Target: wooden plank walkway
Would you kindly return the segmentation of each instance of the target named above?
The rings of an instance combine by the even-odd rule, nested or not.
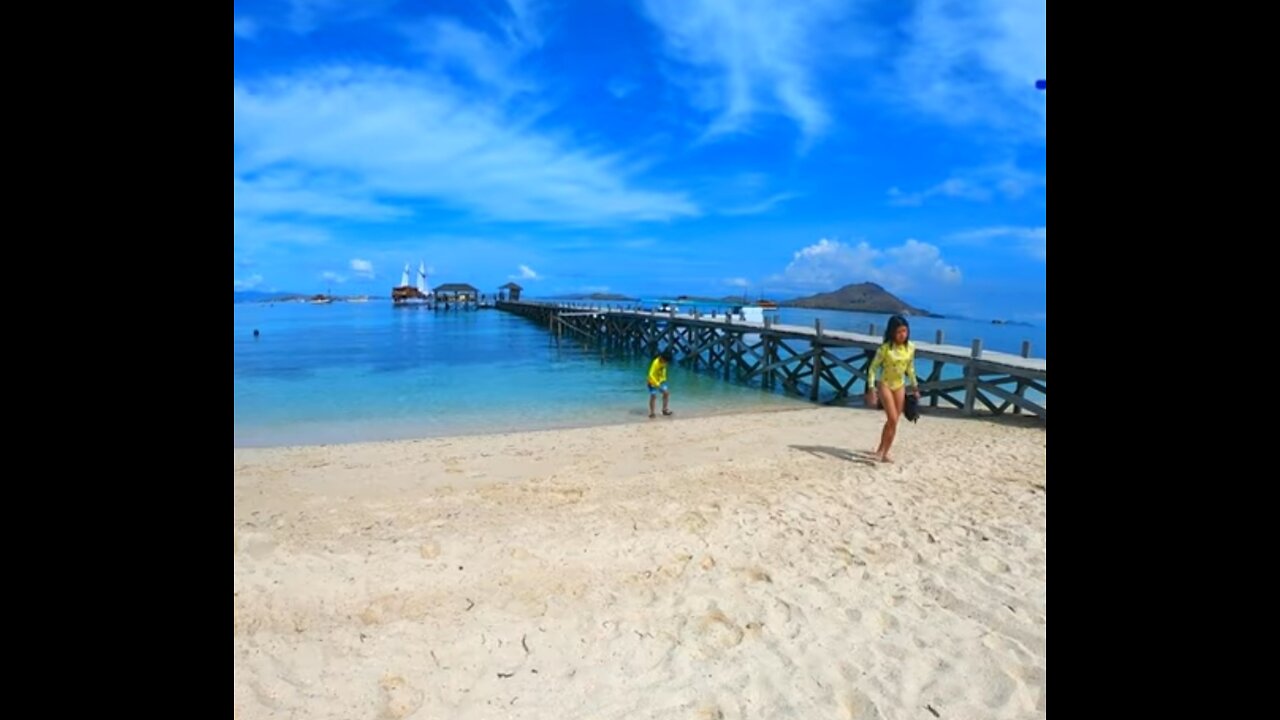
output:
[[[524,316],[549,327],[557,343],[567,334],[580,342],[651,355],[670,348],[682,365],[767,389],[780,387],[786,392],[826,403],[843,401],[856,394],[853,389],[860,380],[865,391],[867,367],[883,340],[878,334],[825,330],[817,320],[812,327],[693,314],[680,314],[580,303],[498,302],[495,308]],[[1022,357],[1011,353],[985,351],[977,339],[968,347],[944,344],[939,331],[936,342],[915,341],[920,390],[933,408],[942,400],[973,414],[979,403],[997,415],[1011,408],[1014,413],[1028,412],[1047,418],[1045,403],[1027,397],[1028,390],[1047,398],[1047,360],[1029,357],[1029,347],[1024,344]],[[929,373],[919,373],[921,361],[933,363]],[[955,377],[943,377],[949,368],[955,370]],[[856,352],[842,356],[837,351]]]

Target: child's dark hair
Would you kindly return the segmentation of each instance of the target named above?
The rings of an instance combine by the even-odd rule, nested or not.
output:
[[[901,315],[894,315],[889,319],[884,336],[884,344],[890,344],[894,342],[894,335],[899,327],[906,327],[908,330],[908,341],[910,338],[910,327],[906,318]]]
[[[661,353],[660,357],[665,361],[669,363],[672,362],[674,355],[672,349],[668,348]]]

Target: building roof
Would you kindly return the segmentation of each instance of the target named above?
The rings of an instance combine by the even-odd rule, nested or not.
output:
[[[437,286],[434,290],[437,293],[443,292],[448,293],[465,292],[478,293],[478,289],[471,285],[463,283],[448,283]]]
[[[507,289],[522,290],[523,288],[519,285],[513,282],[508,282],[508,283],[499,287],[499,289]]]

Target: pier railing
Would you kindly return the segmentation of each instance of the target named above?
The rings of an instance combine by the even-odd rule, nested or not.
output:
[[[555,342],[573,341],[595,347],[652,356],[671,348],[678,363],[696,371],[714,374],[734,382],[805,397],[814,402],[839,405],[866,392],[867,370],[882,340],[871,326],[869,334],[827,330],[816,318],[813,327],[747,321],[725,314],[713,315],[647,311],[632,306],[499,300],[495,307],[547,326]],[[969,347],[944,344],[942,331],[936,333],[934,343],[914,340],[921,393],[931,408],[945,402],[973,415],[981,407],[994,414],[1027,412],[1046,419],[1046,359],[1029,357],[1030,345],[1024,342],[1021,355],[984,350],[980,340],[974,339]]]

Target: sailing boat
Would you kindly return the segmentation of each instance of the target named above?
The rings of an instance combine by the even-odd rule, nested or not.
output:
[[[429,298],[426,282],[425,263],[421,262],[419,267],[416,287],[410,284],[410,265],[406,263],[404,267],[400,284],[392,289],[392,298],[395,305],[420,304],[426,304]]]
[[[418,271],[417,290],[423,297],[425,299],[429,298],[431,294],[427,283],[425,263],[420,260],[420,266]]]

